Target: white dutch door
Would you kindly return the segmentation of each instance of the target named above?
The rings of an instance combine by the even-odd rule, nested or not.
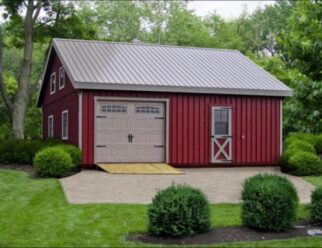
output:
[[[96,112],[95,150],[96,162],[165,162],[165,111],[163,103],[155,102],[97,101]]]
[[[212,133],[211,140],[212,146],[211,144],[212,163],[227,163],[232,162],[232,133],[231,122],[232,118],[231,116],[232,110],[228,107],[212,107]]]

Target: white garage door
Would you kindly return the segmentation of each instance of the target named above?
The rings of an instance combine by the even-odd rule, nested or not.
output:
[[[95,150],[96,162],[165,162],[165,110],[164,103],[154,102],[98,101],[96,105],[96,113]]]

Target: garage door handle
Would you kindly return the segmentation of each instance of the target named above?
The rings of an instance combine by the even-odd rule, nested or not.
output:
[[[98,118],[108,118],[105,116],[95,116]]]
[[[153,119],[164,119],[164,117],[156,117]]]
[[[106,147],[106,145],[97,145],[96,147],[103,148],[101,147]]]
[[[153,147],[158,148],[163,148],[165,146],[161,145],[156,145]]]

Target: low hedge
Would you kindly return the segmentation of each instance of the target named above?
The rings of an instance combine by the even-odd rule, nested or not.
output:
[[[298,151],[298,152],[290,157],[288,163],[288,167],[290,168],[289,173],[290,173],[297,176],[302,176],[321,175],[322,173],[322,162],[319,157],[315,154],[303,151]]]
[[[317,156],[317,152],[319,155],[322,151],[322,135],[316,135],[310,134],[298,133],[286,138],[284,145],[284,151],[280,159],[280,166],[282,171],[291,174],[298,176],[303,176],[318,175],[322,174],[322,166],[320,158]]]
[[[284,231],[292,227],[296,217],[296,213],[298,205],[298,198],[297,193],[292,183],[287,178],[275,175],[265,174],[259,174],[246,180],[243,186],[242,193],[242,206],[241,217],[243,224],[253,229],[276,232]]]
[[[72,170],[73,166],[73,162],[70,154],[60,147],[49,147],[38,152],[35,157],[33,161],[33,166],[37,174],[38,175],[42,177],[62,177],[66,175]]]
[[[35,154],[39,151],[47,147],[50,147],[61,143],[56,140],[48,140],[44,141],[40,140],[8,140],[0,142],[0,164],[32,164]]]
[[[154,198],[148,209],[148,230],[151,235],[161,236],[180,237],[206,232],[210,229],[211,222],[210,209],[209,203],[205,195],[200,190],[184,185],[172,185],[166,189],[159,191]]]
[[[308,141],[300,140],[295,140],[288,146],[287,150],[299,150],[312,153],[316,153],[316,150],[312,144],[307,142]]]
[[[322,226],[322,186],[321,186],[317,188],[312,192],[311,198],[310,213],[312,222],[315,224]]]

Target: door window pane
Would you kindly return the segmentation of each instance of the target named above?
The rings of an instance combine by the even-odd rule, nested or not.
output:
[[[215,109],[215,124],[214,122],[215,128],[214,126],[215,131],[215,135],[229,135],[229,124],[228,109]]]

